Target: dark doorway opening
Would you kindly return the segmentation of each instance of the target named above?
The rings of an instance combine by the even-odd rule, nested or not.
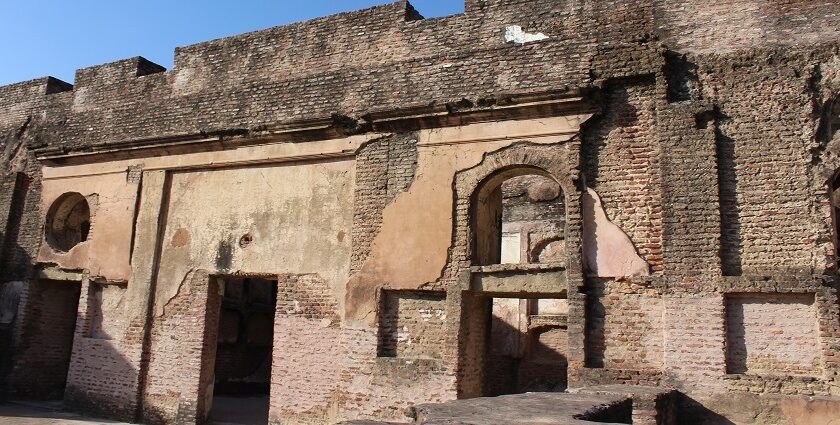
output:
[[[230,279],[224,279],[224,295],[220,308],[216,350],[213,401],[209,419],[211,423],[254,424],[267,424],[268,420],[275,315],[277,296],[277,281],[257,278]]]
[[[561,392],[567,390],[567,324],[568,305],[565,299],[539,299],[493,298],[485,355],[484,387],[482,392],[486,396],[494,396],[532,392]]]
[[[76,281],[35,280],[30,283],[26,310],[27,319],[21,334],[21,349],[16,358],[14,369],[14,390],[20,396],[42,400],[63,400],[72,353],[81,288],[81,283]]]

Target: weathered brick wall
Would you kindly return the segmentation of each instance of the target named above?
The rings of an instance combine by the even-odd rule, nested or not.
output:
[[[743,49],[749,49],[758,45],[769,45],[801,43],[816,43],[840,37],[837,25],[840,14],[837,10],[836,3],[830,0],[803,1],[791,0],[757,1],[725,0],[711,4],[689,1],[678,1],[656,0],[656,17],[662,24],[659,29],[672,48],[706,53],[731,52]]]
[[[662,208],[660,150],[655,131],[656,90],[649,80],[636,83],[610,85],[604,89],[604,113],[588,126],[584,135],[583,152],[583,167],[587,185],[596,190],[601,197],[609,218],[629,234],[639,252],[655,272],[662,272]]]
[[[387,110],[406,103],[405,99],[425,99],[419,103],[457,101],[464,97],[474,99],[517,91],[536,91],[585,86],[589,77],[588,57],[596,53],[597,44],[647,43],[654,31],[652,2],[583,2],[572,4],[541,2],[502,1],[468,14],[432,20],[414,20],[402,4],[394,4],[179,48],[176,52],[175,69],[167,74],[139,57],[79,70],[74,92],[62,97],[73,102],[73,111],[67,110],[68,104],[54,106],[54,115],[62,117],[44,139],[57,147],[78,148],[88,144],[114,143],[148,138],[256,127],[298,119],[327,118],[334,111],[357,117],[370,110]],[[551,38],[538,46],[517,47],[503,42],[504,25],[520,25],[530,31],[545,31]],[[29,103],[17,87],[7,95],[17,106]],[[71,89],[54,81],[52,92]],[[320,37],[325,31],[335,36]]]
[[[77,317],[81,286],[79,282],[65,281],[56,281],[40,279],[31,282],[23,300],[24,304],[21,317],[22,325],[20,340],[16,354],[16,360],[10,379],[13,390],[18,396],[42,399],[62,399],[70,362]]]
[[[150,423],[188,423],[204,416],[204,402],[208,384],[212,384],[212,380],[207,380],[206,374],[212,375],[216,344],[215,334],[218,328],[218,317],[222,295],[216,279],[209,279],[207,272],[197,271],[186,278],[176,295],[163,308],[163,314],[154,318],[151,331],[150,353],[142,398],[143,419]]]
[[[442,298],[437,294],[416,293],[408,297],[398,297],[394,306],[405,313],[399,317],[401,325],[423,333],[414,337],[412,346],[403,344],[393,357],[378,356],[381,345],[376,330],[346,328],[341,326],[337,311],[337,303],[325,282],[314,275],[281,276],[279,283],[272,375],[270,420],[274,423],[331,423],[338,420],[369,417],[400,420],[406,418],[404,409],[415,403],[443,401],[444,390],[452,380],[442,360],[430,358],[439,355],[445,315]],[[429,344],[423,344],[423,338],[428,338]]]
[[[695,276],[700,275],[717,276],[721,273],[720,257],[721,212],[718,204],[719,192],[713,128],[702,121],[709,106],[690,101],[667,103],[665,78],[660,78],[657,83],[659,104],[657,116],[657,126],[662,150],[663,254],[664,269],[674,276]]]
[[[9,174],[3,184],[3,189],[0,193],[0,211],[6,212],[0,219],[0,225],[4,235],[0,240],[0,270],[6,279],[19,278],[25,276],[30,260],[25,249],[19,245],[21,226],[26,204],[27,196],[31,197],[30,186],[32,182],[29,176],[22,172]]]
[[[664,361],[664,303],[658,290],[640,288],[627,282],[601,280],[589,282],[587,322],[589,332],[587,336],[587,363],[592,367],[627,370],[662,370]]]
[[[518,378],[519,391],[561,391],[565,389],[567,384],[567,359],[566,359],[568,340],[567,330],[562,328],[542,328],[529,331],[529,343],[525,356],[519,365]]]
[[[404,293],[396,291],[383,291],[381,309],[379,313],[379,346],[378,351],[380,357],[396,357],[410,359],[433,358],[439,359],[444,351],[446,317],[445,298],[442,294],[430,293]]]
[[[383,209],[393,200],[396,195],[408,188],[413,180],[417,165],[417,136],[413,133],[406,133],[397,136],[381,138],[370,142],[359,151],[356,157],[356,186],[354,202],[354,223],[352,236],[354,248],[351,263],[351,271],[356,272],[361,268],[371,249],[371,245],[381,226]]]
[[[453,371],[447,361],[438,359],[403,357],[377,357],[377,336],[373,333],[356,329],[345,329],[344,333],[347,349],[346,355],[347,363],[345,369],[341,372],[343,391],[341,410],[342,416],[348,419],[371,417],[389,421],[406,421],[406,409],[419,403],[435,403],[453,399],[454,386]]]
[[[275,423],[313,423],[334,421],[336,413],[329,408],[338,402],[336,398],[341,384],[341,375],[346,357],[346,349],[337,312],[337,303],[327,283],[317,275],[283,275],[278,278],[277,306],[274,325],[273,361],[271,376],[270,422]]]
[[[724,318],[724,304],[722,295],[690,294],[677,294],[665,298],[665,311],[664,320],[668,325],[668,336],[665,341],[665,367],[669,382],[692,393],[697,392],[714,393],[723,391],[721,380],[726,372],[724,353],[725,341]]]
[[[139,58],[78,70],[75,88],[51,78],[0,87],[0,228],[3,245],[0,279],[28,278],[42,237],[40,165],[30,150],[77,151],[130,142],[138,147],[170,136],[257,135],[303,119],[335,122],[338,133],[370,131],[377,114],[411,106],[447,105],[455,123],[460,110],[506,104],[512,95],[558,91],[579,92],[603,110],[587,124],[582,137],[551,152],[552,160],[538,163],[568,176],[570,200],[583,185],[575,177],[601,194],[608,216],[625,231],[656,276],[644,282],[581,280],[579,251],[570,250],[568,355],[575,383],[669,383],[692,394],[727,393],[836,394],[840,359],[832,350],[840,339],[827,181],[840,164],[835,136],[820,136],[825,103],[840,91],[837,45],[840,14],[835,1],[727,1],[705,4],[689,1],[596,1],[468,0],[466,14],[425,21],[400,3],[180,48],[171,73]],[[327,423],[343,416],[398,418],[409,403],[444,399],[479,394],[484,372],[481,354],[466,349],[482,342],[486,324],[480,314],[430,329],[422,361],[404,356],[377,358],[382,336],[375,328],[357,328],[343,323],[337,291],[306,275],[282,283],[276,328],[272,420]],[[198,361],[213,352],[203,331],[215,321],[206,287],[188,282],[189,290],[159,301],[166,311],[154,319],[149,368],[144,397],[147,417],[161,421],[187,417],[203,409],[197,395],[212,382]],[[809,349],[795,359],[821,363],[822,370],[783,360],[781,367],[802,378],[726,374],[727,341],[740,338],[731,332],[727,293],[775,293],[781,291],[813,294],[814,329],[799,306],[785,325],[819,342],[790,344]],[[80,311],[91,315],[73,350],[71,404],[93,405],[111,391],[119,401],[103,410],[130,412],[144,330],[142,321],[101,318],[84,294]],[[382,224],[382,209],[414,182],[417,153],[415,134],[405,133],[373,140],[357,155],[350,272],[359,271]],[[466,234],[456,233],[438,290],[452,285],[471,264]],[[521,46],[504,43],[502,33],[508,24],[549,35],[548,41]],[[776,336],[748,331],[768,325],[766,305],[744,324],[746,344],[772,341]],[[542,157],[538,150],[516,149],[507,160],[495,158],[481,165],[485,171]],[[486,302],[448,294],[448,310],[486,312]],[[35,282],[23,295],[23,321],[35,319],[40,300]],[[569,202],[569,239],[580,240],[580,206]],[[466,223],[469,193],[459,193],[454,212],[459,230]],[[419,325],[419,308],[409,308],[395,317]],[[18,171],[27,177],[25,196],[13,194]],[[110,341],[87,337],[116,333],[125,326],[125,335]],[[17,370],[26,372],[37,365],[23,360]],[[581,370],[584,347],[591,367]],[[380,320],[395,316],[384,307]],[[456,346],[467,354],[455,359]],[[27,326],[17,332],[26,341]]]
[[[809,87],[813,72],[810,61],[781,61],[774,63],[757,55],[746,61],[742,58],[727,59],[712,57],[699,63],[703,95],[717,108],[717,138],[720,146],[721,184],[723,226],[722,247],[726,256],[727,274],[750,273],[777,273],[784,270],[821,273],[827,265],[816,260],[820,246],[814,243],[823,229],[814,226],[814,219],[801,212],[811,209],[812,200],[810,170],[815,127],[813,123],[813,98],[817,93]],[[738,71],[732,71],[731,66],[738,66]]]
[[[817,315],[813,294],[731,294],[726,296],[726,324],[727,372],[734,374],[805,376],[818,376],[822,374],[821,353],[813,348],[819,345]]]
[[[83,278],[71,360],[67,378],[67,387],[64,397],[66,406],[97,415],[105,415],[133,421],[136,408],[138,365],[134,360],[137,349],[130,345],[131,337],[121,307],[124,302],[124,288],[119,286],[104,287],[99,284]]]
[[[457,368],[458,390],[457,398],[468,398],[479,397],[485,394],[486,389],[486,367],[485,350],[488,335],[487,318],[491,316],[493,309],[492,300],[485,297],[465,295],[458,300],[460,310],[470,312],[460,320],[459,338],[457,342],[459,351],[459,363]],[[454,303],[455,299],[448,302]]]
[[[40,212],[41,166],[35,159],[30,148],[43,143],[40,139],[44,122],[56,117],[46,114],[44,110],[55,107],[66,109],[69,95],[56,94],[69,90],[70,86],[51,77],[0,87],[0,160],[0,282],[21,281],[34,286],[38,282],[29,282],[33,272],[33,262],[41,242],[43,225]],[[19,345],[31,329],[24,329],[28,310],[38,311],[41,306],[27,304],[30,300],[34,303],[38,302],[40,290],[34,287],[30,289],[24,289],[21,298],[21,314],[15,321],[10,340],[0,341],[15,352],[6,361],[11,363],[0,367],[10,368],[27,348]],[[23,371],[34,364],[22,363],[16,368]],[[15,383],[0,382],[4,387]]]
[[[0,280],[26,280],[31,273],[31,264],[40,244],[43,225],[40,213],[41,166],[36,160],[30,149],[46,144],[42,137],[51,120],[61,120],[72,99],[71,86],[54,78],[48,77],[0,87],[0,157],[0,226],[0,240],[3,257],[0,261]],[[15,185],[20,192],[15,195]]]

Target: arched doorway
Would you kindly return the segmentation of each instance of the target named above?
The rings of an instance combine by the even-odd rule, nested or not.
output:
[[[471,260],[474,267],[518,273],[545,266],[565,268],[567,260],[566,243],[566,199],[561,185],[543,169],[529,166],[511,166],[498,171],[487,178],[479,185],[472,199],[471,218],[472,253]],[[564,391],[567,383],[567,343],[566,322],[568,314],[567,300],[532,294],[485,293],[478,296],[477,303],[484,305],[466,314],[486,315],[483,323],[485,339],[472,358],[482,364],[480,396],[493,396],[531,391]]]

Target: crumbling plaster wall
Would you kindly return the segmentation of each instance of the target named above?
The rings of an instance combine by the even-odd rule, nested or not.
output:
[[[166,330],[180,322],[188,322],[202,329],[203,310],[186,310],[176,309],[192,291],[195,271],[200,269],[219,274],[241,274],[276,275],[281,273],[312,274],[324,280],[334,299],[343,300],[343,286],[349,278],[350,240],[355,170],[353,160],[334,161],[174,173],[171,177],[165,229],[163,233],[152,330],[154,337],[151,347],[152,358],[149,364],[149,384],[146,389],[147,408],[173,413],[195,396],[191,389],[172,387],[172,382],[181,380],[172,375],[172,368],[162,359],[180,359],[187,362],[192,355],[180,345],[167,343]],[[320,376],[328,382],[336,382],[328,376]],[[280,329],[282,335],[293,330]]]
[[[458,274],[447,270],[450,264],[449,251],[453,240],[455,197],[453,185],[455,173],[478,165],[488,152],[496,151],[519,141],[540,144],[551,144],[567,141],[579,132],[580,126],[591,114],[583,114],[547,119],[475,124],[467,126],[421,131],[418,137],[418,152],[417,167],[413,181],[406,191],[397,195],[393,202],[384,207],[382,214],[382,224],[373,240],[368,257],[348,285],[347,321],[360,321],[371,327],[375,318],[375,290],[380,285],[390,289],[417,290],[427,285],[440,287],[445,279],[451,279]]]
[[[107,280],[127,282],[131,274],[130,258],[140,175],[127,168],[123,173],[116,173],[60,179],[47,179],[43,181],[41,211],[48,211],[50,207],[62,194],[75,192],[81,194],[87,199],[91,216],[89,238],[75,246],[67,252],[56,250],[47,243],[42,243],[36,261],[71,270],[87,270],[92,277],[99,277]]]
[[[721,2],[701,9],[691,2],[548,2],[503,0],[469,1],[467,14],[436,20],[405,21],[405,7],[392,5],[281,28],[182,48],[170,74],[137,58],[80,70],[75,89],[47,78],[0,88],[0,132],[5,153],[0,212],[8,211],[9,175],[23,170],[32,180],[18,232],[3,237],[5,245],[14,239],[15,257],[3,258],[3,275],[29,276],[42,236],[40,167],[27,149],[46,146],[71,150],[202,131],[250,131],[262,126],[342,112],[351,115],[403,106],[406,98],[443,102],[462,99],[500,99],[507,93],[595,85],[603,89],[606,120],[584,136],[584,174],[604,199],[606,214],[624,230],[658,276],[625,282],[628,303],[641,294],[661,293],[664,300],[664,367],[627,372],[620,369],[591,370],[581,384],[603,379],[672,383],[694,395],[702,392],[828,394],[837,391],[837,359],[823,347],[824,376],[812,381],[725,375],[725,292],[794,290],[814,292],[821,347],[837,346],[837,306],[831,240],[831,214],[825,184],[839,165],[836,141],[818,139],[821,105],[838,92],[837,27],[840,19],[834,1]],[[368,233],[385,233],[368,240],[349,269],[367,272],[368,280],[359,284],[369,290],[392,279],[412,290],[438,279],[446,248],[417,240],[402,246],[400,215],[421,211],[413,225],[433,225],[436,237],[446,236],[446,219],[423,204],[396,199]],[[357,396],[370,393],[369,381],[385,382],[381,388],[394,388],[383,373],[394,371],[369,360],[377,342],[368,325],[347,333],[353,359],[365,366],[347,370],[376,376],[353,389]],[[697,74],[688,99],[668,103],[668,72],[659,43],[679,54],[687,52]],[[501,30],[510,23],[551,37],[543,42],[515,47],[502,44]],[[396,410],[383,414],[371,405],[406,402],[383,390],[378,397],[359,397],[360,412],[374,416],[399,416]],[[135,359],[144,324],[132,318],[127,344],[111,350]],[[446,196],[422,189],[422,180],[413,194],[423,193],[437,205],[447,206]],[[150,281],[141,276],[127,294],[140,297]],[[457,158],[459,148],[441,146],[422,149]],[[404,257],[420,273],[403,277],[398,272]],[[425,258],[403,255],[418,246],[435,254]],[[138,232],[138,246],[150,246],[139,239],[157,238],[156,230]],[[631,354],[625,361],[638,364],[638,355],[614,345],[611,352]],[[364,22],[362,37],[341,29]],[[445,378],[425,389],[428,395],[452,381]],[[359,315],[371,320],[371,303],[362,303]],[[583,324],[582,316],[570,320],[570,336]],[[315,142],[302,148],[314,153],[329,150]],[[181,281],[169,278],[160,292],[167,293]],[[435,179],[420,166],[414,178]],[[156,266],[139,261],[135,275]],[[790,275],[790,282],[780,286],[773,279]],[[137,220],[141,228],[153,220],[147,215]],[[580,311],[579,300],[571,299],[571,312]],[[137,298],[131,305],[142,311],[145,304]],[[719,275],[744,275],[729,281]],[[322,37],[329,30],[340,37]],[[827,273],[819,282],[812,275]]]
[[[357,175],[366,176],[374,172],[369,167],[382,167],[380,180],[359,179],[356,218],[372,216],[366,212],[373,208],[381,208],[381,220],[356,222],[375,235],[371,240],[368,234],[358,240],[360,250],[370,254],[358,257],[358,272],[354,273],[347,286],[345,313],[348,364],[343,371],[349,401],[341,405],[342,413],[350,418],[372,416],[387,419],[403,419],[402,409],[420,400],[441,401],[456,397],[454,363],[457,347],[455,337],[458,320],[449,317],[454,301],[447,297],[445,335],[435,334],[431,344],[443,348],[438,359],[420,358],[413,355],[377,358],[378,301],[383,290],[394,291],[439,290],[453,286],[459,274],[451,270],[453,233],[460,216],[452,217],[457,205],[464,202],[454,190],[454,181],[458,171],[468,169],[484,161],[488,154],[518,143],[556,148],[579,132],[580,124],[588,118],[589,113],[544,119],[486,123],[457,127],[421,131],[392,139],[412,146],[416,143],[416,164],[409,161],[396,166],[387,155],[403,156],[403,151],[383,150],[374,143],[363,148],[358,157]],[[400,191],[388,192],[392,175],[400,176],[404,170],[413,170],[413,178]],[[393,199],[389,204],[371,203],[368,196],[378,190],[383,199]],[[372,148],[379,156],[364,151]]]
[[[607,216],[628,235],[653,272],[660,274],[663,270],[662,236],[661,151],[656,136],[655,118],[656,114],[655,88],[651,81],[644,81],[624,84],[607,85],[604,90],[604,106],[603,115],[589,124],[584,132],[582,149],[584,174],[587,186],[595,190],[600,197]]]
[[[166,229],[164,233],[157,299],[164,301],[156,306],[155,316],[165,314],[165,301],[175,296],[181,283],[191,270],[204,269],[223,274],[248,273],[253,274],[306,273],[319,274],[327,281],[338,299],[343,298],[343,285],[348,281],[355,167],[353,161],[341,161],[294,164],[274,167],[258,167],[174,173],[172,177]],[[240,239],[247,234],[253,240],[244,246]]]

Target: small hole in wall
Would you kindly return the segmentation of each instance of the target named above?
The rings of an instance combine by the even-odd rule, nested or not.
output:
[[[254,239],[253,235],[249,233],[244,234],[239,240],[239,246],[242,248],[246,248],[250,246],[253,243]]]
[[[709,124],[714,121],[715,117],[715,112],[711,110],[705,111],[695,114],[695,129],[705,129],[709,128]]]

